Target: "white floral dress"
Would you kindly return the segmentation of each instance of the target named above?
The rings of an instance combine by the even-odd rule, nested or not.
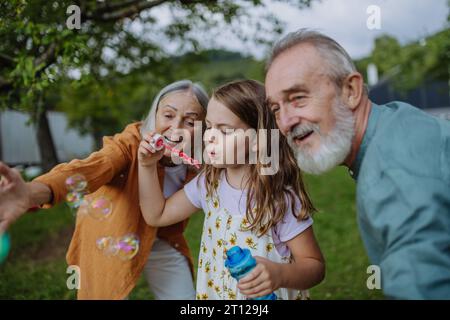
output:
[[[237,282],[230,274],[228,270],[225,266],[226,255],[226,251],[232,247],[237,245],[243,248],[248,248],[253,256],[260,256],[279,263],[290,263],[290,257],[281,257],[275,247],[271,230],[264,235],[259,237],[254,233],[245,229],[248,224],[247,219],[241,215],[231,215],[226,208],[221,206],[219,198],[215,196],[206,199],[207,208],[205,216],[200,251],[199,256],[197,278],[197,291],[196,298],[199,300],[205,300],[209,299],[218,300],[243,300],[247,298],[239,292],[237,286]],[[308,292],[291,289],[281,288],[275,291],[278,299],[308,299]]]

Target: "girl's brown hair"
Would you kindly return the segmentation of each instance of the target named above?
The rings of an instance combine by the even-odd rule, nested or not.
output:
[[[249,223],[248,228],[260,236],[264,234],[272,227],[282,220],[290,202],[293,215],[300,220],[308,218],[312,213],[316,211],[305,189],[301,174],[292,151],[285,137],[280,134],[279,147],[279,169],[274,175],[260,175],[261,170],[266,166],[259,161],[255,164],[251,164],[250,176],[245,187],[248,191],[246,207],[246,217]],[[214,90],[212,98],[224,105],[249,126],[259,132],[260,129],[267,129],[268,135],[267,140],[267,154],[271,153],[271,129],[278,129],[273,115],[268,108],[265,99],[265,88],[260,82],[253,80],[241,80],[231,82],[221,86]],[[207,164],[203,169],[206,184],[207,196],[212,196],[215,191],[215,182],[219,181],[221,169]],[[301,211],[297,215],[295,211],[295,205],[297,196],[301,202]]]

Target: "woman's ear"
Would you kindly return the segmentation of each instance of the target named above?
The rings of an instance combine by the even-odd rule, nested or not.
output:
[[[341,98],[352,111],[360,104],[362,98],[365,93],[365,90],[363,78],[361,74],[357,72],[351,72],[346,78],[343,83],[342,94]]]

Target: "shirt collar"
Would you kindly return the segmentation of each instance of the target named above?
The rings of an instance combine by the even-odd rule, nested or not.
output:
[[[382,111],[380,107],[372,102],[371,110],[369,116],[367,127],[365,132],[360,146],[356,157],[349,169],[350,174],[354,180],[357,180],[359,173],[360,167],[366,152],[367,148],[375,133],[377,124],[381,111]]]

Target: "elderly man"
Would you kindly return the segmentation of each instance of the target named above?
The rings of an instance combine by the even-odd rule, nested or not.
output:
[[[387,297],[414,299],[450,299],[450,123],[433,117],[406,103],[392,102],[385,105],[377,105],[368,99],[361,74],[357,72],[349,55],[336,41],[318,32],[302,29],[283,38],[275,46],[267,65],[266,83],[267,99],[281,132],[286,136],[296,155],[299,167],[304,171],[313,174],[321,174],[338,165],[346,166],[357,184],[356,196],[359,228],[370,260],[380,266],[383,291]]]

